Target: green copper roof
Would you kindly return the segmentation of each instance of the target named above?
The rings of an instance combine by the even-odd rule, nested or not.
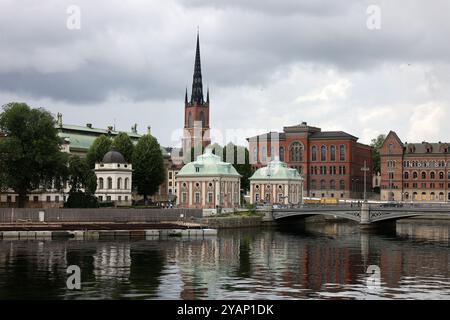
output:
[[[269,162],[266,167],[261,168],[256,171],[249,180],[296,180],[300,181],[303,179],[296,169],[288,168],[287,164],[276,159]]]
[[[236,170],[230,163],[222,162],[220,157],[213,154],[211,148],[207,148],[204,154],[197,157],[197,160],[187,164],[178,172],[177,177],[204,176],[216,176],[241,177],[240,175]]]
[[[109,136],[113,137],[122,132],[119,131],[96,128],[84,127],[86,126],[68,125],[64,124],[61,126],[57,125],[58,132],[58,136],[66,140],[70,145],[70,149],[83,152],[87,152],[91,145],[92,145],[96,138],[103,134]],[[125,132],[131,139],[134,144],[136,144],[138,140],[142,135],[134,132]],[[164,156],[168,156],[167,150],[161,146],[161,151]]]

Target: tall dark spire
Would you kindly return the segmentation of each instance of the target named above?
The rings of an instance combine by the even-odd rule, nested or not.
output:
[[[188,97],[187,88],[186,86],[185,97],[185,104],[189,103],[188,102]]]
[[[201,70],[200,47],[199,40],[199,31],[197,34],[197,44],[196,49],[195,64],[193,77],[192,90],[191,99],[191,103],[196,102],[200,104],[204,104],[203,93],[202,77]]]

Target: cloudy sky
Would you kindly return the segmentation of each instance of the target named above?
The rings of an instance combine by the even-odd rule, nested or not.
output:
[[[23,101],[34,107],[43,107],[55,114],[61,111],[65,123],[83,125],[90,122],[97,128],[115,124],[118,130],[128,130],[135,122],[142,134],[150,124],[153,133],[163,145],[176,145],[176,136],[183,124],[184,91],[191,86],[194,61],[196,31],[200,28],[203,79],[205,87],[209,85],[211,100],[211,125],[217,140],[236,140],[233,131],[240,140],[251,134],[275,130],[305,121],[324,130],[343,130],[357,136],[366,143],[379,134],[394,129],[404,141],[450,141],[450,18],[450,2],[446,0],[423,1],[419,0],[333,0],[163,0],[69,0],[0,0],[0,105],[12,101]],[[69,29],[67,23],[74,16],[67,12],[69,5],[77,5],[80,10],[80,29]],[[379,25],[373,10],[366,11],[371,4],[380,9]]]

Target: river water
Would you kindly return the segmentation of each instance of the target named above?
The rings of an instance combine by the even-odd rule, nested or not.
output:
[[[274,229],[245,229],[220,231],[217,236],[203,239],[170,238],[163,240],[124,240],[84,241],[67,240],[37,241],[0,241],[0,299],[353,299],[450,299],[450,270],[449,225],[419,224],[403,224],[395,230],[361,231],[358,225],[346,223],[329,223],[325,224],[292,225],[288,228]],[[81,271],[81,290],[69,290],[66,285],[68,265],[78,265]]]

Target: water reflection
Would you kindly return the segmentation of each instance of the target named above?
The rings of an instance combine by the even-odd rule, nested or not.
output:
[[[448,236],[449,227],[432,225],[399,225],[398,230],[361,231],[357,225],[338,223],[295,225],[277,230],[259,230],[249,229],[221,231],[217,237],[202,239],[181,239],[138,241],[0,241],[0,299],[30,298],[35,299],[55,298],[62,299],[285,299],[319,299],[450,298],[450,284]],[[66,267],[74,264],[80,266],[82,271],[82,291],[71,291],[66,289]],[[378,265],[381,271],[381,287],[375,291],[368,289],[366,269],[371,265]]]

